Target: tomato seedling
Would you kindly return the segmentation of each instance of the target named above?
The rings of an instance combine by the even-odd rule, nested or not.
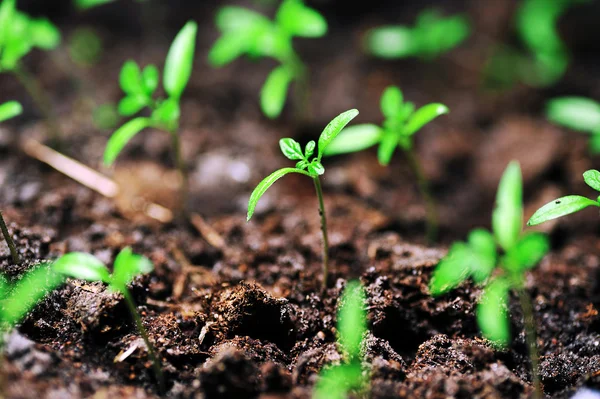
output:
[[[410,57],[417,57],[425,59],[433,59],[461,44],[470,35],[470,25],[467,19],[461,15],[457,15],[449,17],[444,17],[436,10],[427,9],[419,14],[414,27],[395,25],[384,26],[372,29],[366,34],[366,47],[368,52],[374,56],[386,59],[396,59]]]
[[[297,82],[298,106],[302,113],[308,104],[308,74],[307,69],[294,49],[292,41],[294,37],[317,38],[324,36],[327,31],[327,23],[323,16],[315,10],[304,5],[303,0],[283,0],[273,20],[243,7],[227,6],[220,9],[216,17],[216,24],[222,34],[210,50],[208,57],[210,63],[216,67],[224,66],[244,54],[254,59],[266,57],[275,59],[280,65],[269,74],[261,90],[260,103],[263,113],[271,119],[276,118],[281,114],[286,101],[289,86],[293,82]]]
[[[518,162],[514,161],[509,164],[500,181],[496,199],[496,207],[492,216],[493,234],[484,229],[476,229],[471,232],[467,242],[458,242],[452,245],[447,255],[438,265],[434,271],[429,287],[431,295],[438,296],[446,293],[471,277],[476,284],[484,285],[484,292],[477,306],[477,322],[484,336],[499,346],[507,346],[510,340],[510,325],[508,311],[509,294],[511,290],[516,292],[521,304],[532,370],[532,382],[537,396],[541,397],[541,388],[539,376],[539,358],[537,348],[535,320],[530,296],[525,287],[525,278],[528,271],[537,265],[549,250],[549,242],[544,234],[536,232],[522,233],[523,215],[521,170]]]
[[[368,385],[368,374],[362,368],[363,356],[363,343],[368,331],[365,292],[359,281],[352,281],[347,284],[343,292],[337,318],[338,346],[345,360],[342,364],[325,367],[321,372],[312,398],[319,399],[346,399],[349,392],[360,392],[366,389]]]
[[[137,328],[145,343],[149,357],[153,364],[153,368],[160,392],[165,392],[165,383],[160,361],[150,340],[136,307],[133,297],[128,288],[128,284],[138,275],[149,273],[153,270],[153,265],[147,258],[133,253],[131,248],[127,247],[120,252],[114,262],[113,273],[111,274],[105,265],[98,259],[90,254],[75,252],[66,254],[54,262],[53,269],[57,272],[69,277],[95,282],[104,282],[111,291],[120,293],[123,297]]]
[[[359,112],[355,108],[341,114],[331,121],[325,128],[321,134],[318,141],[318,149],[317,156],[311,159],[314,153],[316,145],[314,141],[311,141],[306,145],[304,153],[299,143],[290,138],[285,138],[280,140],[280,148],[285,157],[289,159],[298,161],[295,167],[282,168],[274,172],[259,183],[250,196],[248,207],[247,220],[249,221],[254,213],[256,205],[262,196],[277,180],[286,175],[292,173],[297,173],[309,177],[313,180],[319,203],[319,210],[321,218],[321,227],[323,243],[322,261],[323,265],[323,290],[327,285],[329,250],[326,214],[324,204],[323,193],[319,176],[323,175],[325,170],[321,162],[321,160],[325,150],[328,146],[349,122],[357,116]]]
[[[378,158],[381,165],[387,166],[390,162],[396,148],[401,148],[404,152],[416,177],[420,192],[426,204],[427,220],[427,236],[430,241],[436,241],[438,226],[438,219],[435,201],[430,191],[428,182],[425,176],[421,165],[413,149],[414,135],[425,125],[441,115],[449,113],[449,109],[441,103],[431,103],[416,110],[413,103],[404,101],[402,91],[397,86],[390,86],[384,92],[381,98],[381,110],[385,118],[382,126],[371,124],[362,124],[349,127],[331,143],[325,151],[326,156],[356,152],[378,145]]]
[[[138,133],[146,128],[153,128],[167,132],[171,136],[175,163],[181,176],[181,195],[182,209],[185,208],[188,188],[186,166],[182,156],[180,138],[178,132],[180,116],[180,99],[189,81],[192,71],[195,49],[197,30],[197,24],[191,20],[179,32],[171,46],[166,59],[163,76],[163,86],[168,97],[156,99],[153,97],[159,83],[159,72],[155,65],[148,65],[142,70],[136,62],[130,60],[125,63],[120,74],[120,85],[125,94],[118,107],[119,112],[122,116],[131,117],[146,108],[151,111],[150,117],[137,117],[126,123],[112,134],[107,144],[104,154],[104,163],[108,166],[112,165],[127,143]]]

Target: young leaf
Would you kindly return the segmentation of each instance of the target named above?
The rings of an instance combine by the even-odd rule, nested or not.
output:
[[[139,117],[131,120],[113,133],[108,142],[104,154],[104,164],[108,166],[112,165],[126,144],[138,133],[145,128],[151,126],[151,119]]]
[[[309,38],[315,38],[324,36],[327,32],[327,23],[324,17],[315,10],[305,6],[301,0],[284,0],[279,9],[276,16],[276,21],[282,29],[290,35]]]
[[[159,79],[159,72],[157,67],[153,65],[147,65],[143,70],[142,75],[142,79],[145,93],[150,97],[155,92],[158,87]]]
[[[418,50],[419,44],[418,37],[416,37],[410,28],[399,26],[383,26],[369,31],[366,36],[366,46],[368,50],[372,55],[386,59],[395,59],[414,55]]]
[[[235,32],[239,36],[253,27],[259,24],[269,23],[268,19],[258,13],[239,6],[225,6],[218,11],[216,18],[216,23],[219,29],[223,32]]]
[[[528,226],[532,226],[576,212],[590,206],[600,207],[600,203],[582,196],[572,195],[559,198],[548,203],[536,211],[527,223]]]
[[[289,138],[284,138],[279,141],[280,148],[282,152],[288,159],[293,160],[300,160],[304,159],[304,157],[300,144],[293,139]]]
[[[360,359],[361,357],[361,345],[367,330],[366,296],[360,282],[356,281],[352,281],[347,284],[342,295],[340,308],[338,312],[338,319],[337,323],[338,333],[338,341],[343,350],[348,356],[350,361]]]
[[[310,163],[309,162],[305,160],[302,160],[296,163],[296,168],[299,169],[306,169]]]
[[[197,24],[190,20],[177,35],[171,46],[166,59],[164,70],[163,82],[165,90],[173,99],[179,99],[186,87],[191,75],[193,65],[197,30]]]
[[[571,129],[586,132],[591,132],[600,128],[600,103],[584,97],[559,97],[548,102],[546,111],[548,119],[559,124]]]
[[[138,275],[150,273],[154,268],[152,262],[144,256],[133,254],[131,248],[126,247],[116,257],[114,264],[114,269],[112,277],[111,285],[116,291],[123,292],[128,284]]]
[[[499,244],[505,251],[509,251],[517,241],[522,228],[523,219],[522,200],[522,182],[520,166],[518,162],[512,161],[506,169],[500,181],[496,198],[496,207],[493,212],[492,221],[493,230],[496,238]]]
[[[178,100],[174,98],[170,98],[165,100],[156,108],[152,114],[151,119],[162,125],[161,127],[167,130],[172,130],[171,125],[175,122],[179,120],[180,114],[180,108]]]
[[[78,252],[73,252],[62,256],[53,263],[53,269],[57,272],[69,277],[95,282],[95,281],[109,283],[111,278],[108,270],[104,264],[97,258],[89,254]]]
[[[314,140],[312,140],[308,142],[305,148],[305,152],[304,156],[307,160],[309,158],[313,155],[316,145],[316,144]]]
[[[397,135],[391,131],[386,131],[382,133],[383,135],[380,144],[378,148],[378,158],[380,165],[385,166],[389,165],[393,154],[399,142]]]
[[[143,83],[142,78],[141,71],[137,63],[134,61],[128,60],[123,66],[120,73],[120,85],[122,90],[126,93],[131,95],[142,94],[144,90],[143,89]]]
[[[361,390],[366,383],[359,361],[351,363],[333,366],[325,368],[321,373],[315,387],[313,395],[313,399],[348,399],[348,393],[352,390]]]
[[[128,117],[136,114],[142,110],[146,106],[147,102],[147,97],[140,95],[129,95],[120,100],[118,107],[118,111],[120,115]]]
[[[0,4],[0,46],[5,46],[8,39],[9,33],[13,26],[11,23],[13,19],[13,15],[15,14],[16,6],[16,0],[3,0]]]
[[[442,259],[434,271],[429,286],[429,290],[432,296],[437,296],[445,294],[456,287],[469,277],[469,265],[472,260],[471,252],[468,246],[464,242],[459,242],[452,245],[446,257]]]
[[[479,284],[483,283],[491,274],[496,264],[497,259],[496,244],[493,235],[485,229],[474,229],[469,235],[468,241],[473,257],[470,263],[471,273],[470,273],[474,281]]]
[[[379,126],[372,124],[362,124],[346,127],[328,146],[324,152],[324,156],[329,156],[349,153],[358,152],[373,146],[382,140],[383,131]]]
[[[415,111],[405,126],[403,133],[407,135],[411,135],[415,133],[428,123],[439,116],[448,113],[449,109],[445,105],[438,103],[433,103],[424,106]]]
[[[535,232],[527,234],[521,238],[511,250],[507,252],[503,259],[502,264],[510,271],[519,273],[532,268],[537,265],[550,249],[549,242],[545,234]]]
[[[380,104],[381,111],[384,116],[389,119],[395,119],[396,117],[401,111],[403,107],[403,95],[400,89],[396,86],[391,86],[386,89],[382,95],[381,99]]]
[[[308,172],[313,176],[319,176],[324,174],[325,170],[322,164],[316,159],[314,159],[308,166]]]
[[[45,50],[51,50],[56,48],[60,45],[61,37],[60,32],[56,26],[46,19],[39,19],[35,20],[30,20],[28,32],[29,38],[28,38],[35,46]]]
[[[583,175],[584,180],[586,184],[592,188],[597,191],[600,191],[600,172],[596,170],[587,170]]]
[[[249,200],[247,217],[247,221],[249,221],[254,213],[256,205],[264,193],[279,179],[287,174],[292,173],[298,173],[303,174],[310,177],[310,174],[302,170],[294,168],[283,168],[274,172],[261,181],[254,190],[251,195]]]
[[[261,109],[266,116],[272,119],[278,117],[281,113],[285,104],[288,88],[293,76],[285,67],[281,66],[276,68],[270,73],[261,90],[261,94],[260,98],[261,102]]]
[[[507,281],[501,278],[497,278],[485,287],[484,293],[477,307],[477,320],[483,335],[490,340],[500,346],[506,346],[510,338],[510,329],[508,315],[508,298],[510,286]]]
[[[23,110],[21,104],[16,101],[10,101],[0,105],[0,122],[10,119],[21,114]]]
[[[248,45],[248,40],[247,36],[234,32],[229,33],[225,33],[217,40],[209,51],[208,58],[210,64],[215,67],[223,66],[231,62],[246,52]]]
[[[348,123],[358,115],[359,111],[355,109],[351,109],[339,115],[330,122],[325,128],[321,134],[318,141],[318,160],[320,161],[324,152],[328,146],[336,137]]]

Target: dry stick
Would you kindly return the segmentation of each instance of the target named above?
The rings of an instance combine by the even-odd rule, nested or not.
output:
[[[325,209],[324,204],[323,193],[320,181],[317,175],[313,179],[313,180],[319,202],[319,212],[321,219],[321,228],[323,239],[323,243],[322,262],[323,266],[322,291],[324,292],[327,287],[328,272],[329,252],[329,244],[327,228],[327,223]]]
[[[533,307],[531,299],[528,292],[523,288],[518,289],[518,294],[524,318],[524,324],[526,335],[526,340],[529,352],[529,356],[531,361],[532,383],[534,387],[534,399],[542,399],[542,391],[539,373],[539,355],[537,347],[537,338]]]
[[[412,149],[410,149],[405,151],[409,163],[417,180],[420,192],[425,202],[426,212],[426,235],[429,242],[433,243],[437,240],[438,230],[438,216],[436,204],[431,193],[428,182],[425,176],[420,163]]]
[[[1,211],[0,212],[0,228],[11,253],[12,260],[14,264],[18,264],[19,262],[19,258],[18,253],[16,249],[16,247],[9,232]]]

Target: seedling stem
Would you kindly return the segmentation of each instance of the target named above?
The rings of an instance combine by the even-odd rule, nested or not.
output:
[[[14,264],[18,264],[19,262],[19,258],[18,253],[16,249],[16,247],[9,232],[1,211],[0,212],[0,228],[11,253],[12,260]]]
[[[539,355],[537,347],[537,338],[535,322],[531,297],[525,288],[522,287],[517,290],[523,314],[526,337],[526,342],[528,347],[531,364],[532,380],[532,384],[534,388],[534,399],[542,399],[542,392],[539,374]]]
[[[323,239],[322,254],[323,274],[322,279],[323,283],[322,284],[323,290],[325,290],[327,286],[328,272],[329,250],[329,246],[327,226],[326,213],[324,205],[323,193],[321,185],[320,180],[317,175],[313,179],[319,203],[319,212],[321,219],[321,228]]]
[[[422,197],[425,202],[426,214],[426,235],[429,242],[433,243],[437,240],[438,232],[438,215],[436,202],[433,197],[430,190],[429,183],[423,171],[420,161],[412,149],[405,150],[405,152],[407,159],[414,174],[417,180],[417,183]]]

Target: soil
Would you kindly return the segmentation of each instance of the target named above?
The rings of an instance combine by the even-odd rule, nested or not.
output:
[[[240,60],[223,69],[211,69],[204,60],[217,34],[211,20],[218,2],[208,1],[185,9],[180,1],[164,10],[165,30],[142,33],[122,21],[137,20],[139,8],[122,3],[78,17],[59,7],[52,14],[67,36],[78,24],[91,23],[99,30],[107,48],[98,65],[79,71],[79,78],[53,65],[47,54],[34,53],[26,62],[51,96],[64,134],[64,153],[113,177],[125,188],[166,206],[174,204],[170,139],[160,132],[147,131],[135,138],[120,157],[116,170],[102,169],[100,160],[109,131],[95,128],[80,98],[91,95],[99,104],[120,99],[117,76],[125,59],[161,65],[175,30],[190,16],[201,25],[195,70],[182,104],[181,136],[190,173],[189,211],[198,213],[225,243],[224,247],[199,232],[188,219],[162,224],[134,217],[120,202],[105,198],[25,155],[17,148],[20,137],[44,138],[45,128],[30,99],[9,75],[0,77],[1,98],[21,100],[27,114],[0,127],[0,203],[24,263],[13,265],[7,247],[0,247],[0,271],[13,281],[41,262],[73,250],[92,253],[110,265],[121,248],[128,245],[154,262],[155,272],[136,279],[131,288],[145,325],[161,359],[168,383],[167,398],[309,398],[321,367],[343,360],[335,345],[336,302],[347,280],[360,277],[367,290],[370,332],[365,344],[365,366],[371,370],[371,398],[530,398],[533,393],[521,314],[516,298],[511,298],[513,344],[500,351],[480,337],[473,311],[481,290],[469,282],[437,300],[426,290],[432,272],[452,241],[462,239],[474,227],[489,227],[497,182],[509,160],[519,159],[524,173],[526,218],[547,201],[565,193],[592,194],[580,175],[599,161],[587,152],[587,137],[552,126],[542,116],[546,99],[560,94],[600,96],[592,43],[579,33],[598,30],[589,17],[595,6],[580,6],[561,20],[561,31],[574,54],[570,70],[557,86],[542,90],[518,85],[502,91],[486,89],[481,78],[491,42],[517,43],[511,27],[516,1],[437,1],[445,12],[467,12],[480,34],[471,37],[466,44],[435,61],[407,60],[390,62],[371,59],[359,51],[361,33],[371,26],[412,20],[423,4],[417,2],[401,5],[394,1],[348,6],[342,1],[315,1],[313,5],[324,11],[332,27],[328,37],[318,40],[298,40],[298,48],[312,73],[310,119],[297,124],[291,105],[277,122],[264,119],[258,110],[258,91],[273,63]],[[0,375],[4,398],[128,397],[149,398],[158,396],[148,355],[120,296],[99,285],[72,279],[44,300],[7,339]],[[540,373],[546,397],[569,398],[581,387],[600,389],[600,247],[597,215],[590,210],[540,226],[552,238],[552,251],[526,279],[534,304],[541,358]],[[331,243],[331,273],[327,290],[320,292],[321,235],[313,184],[302,176],[289,176],[274,185],[262,200],[251,223],[245,221],[246,204],[253,186],[273,169],[287,165],[277,146],[279,138],[292,136],[302,142],[316,138],[330,118],[351,107],[361,110],[358,122],[380,122],[379,95],[388,84],[399,84],[408,98],[420,105],[434,101],[447,103],[452,112],[419,132],[416,150],[434,190],[441,217],[441,240],[434,246],[425,240],[425,208],[405,159],[398,153],[388,169],[378,165],[374,151],[325,160],[324,188]]]

